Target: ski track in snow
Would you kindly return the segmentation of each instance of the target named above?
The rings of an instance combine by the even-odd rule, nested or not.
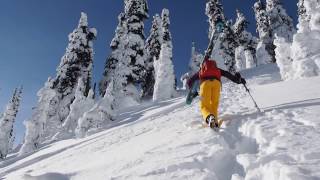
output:
[[[278,71],[273,66],[263,66],[254,71],[245,71],[244,75],[249,79],[253,94],[257,99],[258,103],[266,112],[258,114],[243,87],[229,83],[224,83],[221,96],[220,115],[228,121],[218,133],[208,128],[201,128],[193,125],[197,120],[200,125],[201,121],[198,100],[190,106],[186,106],[184,96],[159,103],[146,103],[138,107],[129,108],[118,116],[119,121],[111,124],[109,129],[82,139],[67,140],[47,145],[35,153],[21,157],[12,156],[7,160],[0,163],[0,180],[17,180],[22,179],[39,180],[63,180],[110,179],[114,180],[127,179],[166,179],[243,180],[262,180],[295,179],[299,180],[310,179],[320,179],[320,129],[320,96],[317,92],[320,86],[315,84],[320,81],[319,77],[310,79],[304,86],[309,87],[307,91],[300,92],[299,85],[305,83],[301,81],[287,82],[279,82],[279,73],[265,73]],[[274,92],[285,94],[280,95]]]

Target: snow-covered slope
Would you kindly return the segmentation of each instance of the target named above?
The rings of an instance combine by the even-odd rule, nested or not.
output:
[[[227,121],[219,133],[215,132],[207,128],[201,128],[201,118],[197,101],[191,106],[185,105],[185,100],[183,96],[156,104],[148,103],[127,110],[119,116],[117,121],[107,130],[83,139],[67,140],[45,146],[37,152],[23,157],[16,157],[14,153],[6,161],[0,162],[0,180],[18,180],[22,179],[31,180],[85,180],[92,179],[96,180],[115,179],[184,179],[237,180],[246,179],[251,180],[320,179],[320,129],[320,77],[294,81],[280,82],[279,70],[273,64],[242,72],[249,79],[248,83],[257,102],[265,112],[260,114],[256,113],[253,104],[242,86],[232,84],[228,82],[224,83],[221,98],[220,114]]]

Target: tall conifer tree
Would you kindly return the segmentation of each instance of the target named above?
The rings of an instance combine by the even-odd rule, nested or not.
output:
[[[175,95],[176,91],[175,87],[176,83],[176,80],[174,72],[174,68],[172,60],[173,56],[172,55],[172,48],[173,50],[172,41],[172,37],[169,28],[170,24],[169,11],[168,9],[163,9],[161,19],[162,17],[162,42],[159,60],[155,63],[155,75],[156,73],[155,84],[154,89],[153,100],[156,101],[172,98]]]
[[[154,62],[158,60],[160,55],[162,41],[161,36],[162,38],[161,20],[160,16],[157,14],[153,17],[153,21],[149,36],[146,41],[145,49],[146,55],[146,65],[145,63],[146,68],[146,72],[142,86],[142,97],[144,98],[148,98],[153,96],[154,86],[155,81]]]
[[[101,96],[104,96],[107,86],[110,82],[114,74],[113,74],[116,68],[118,63],[123,57],[122,51],[124,51],[124,43],[126,36],[128,32],[127,29],[127,25],[126,18],[124,13],[120,13],[118,17],[119,22],[115,32],[115,35],[110,44],[111,52],[110,56],[107,58],[104,70],[103,77],[99,84],[99,91]]]
[[[7,105],[5,112],[1,115],[0,120],[0,159],[5,159],[8,154],[11,149],[12,149],[14,140],[15,139],[14,132],[13,130],[16,117],[19,110],[20,102],[21,100],[22,88],[18,89],[15,89],[15,90],[11,99]]]
[[[238,42],[238,46],[241,46],[245,49],[243,49],[246,59],[247,63],[241,63],[246,65],[245,69],[246,68],[250,68],[255,65],[257,65],[256,51],[257,43],[258,43],[257,40],[252,34],[247,31],[246,30],[249,23],[246,19],[244,15],[238,9],[237,12],[237,18],[235,23],[233,26],[233,30],[235,35]],[[236,52],[241,53],[241,48]],[[237,57],[241,57],[240,55],[236,55]]]
[[[273,45],[272,32],[269,22],[269,19],[268,14],[266,10],[266,4],[260,0],[258,0],[254,5],[253,9],[254,9],[257,26],[256,30],[259,36],[259,40],[257,50],[257,58],[264,63],[276,62],[275,55],[275,46]]]
[[[292,42],[293,38],[293,35],[296,31],[295,27],[294,27],[292,18],[291,17],[287,15],[286,10],[282,7],[281,0],[267,0],[267,3],[266,10],[268,14],[268,19],[270,28],[272,31],[272,37],[274,41],[275,37],[276,36],[281,37],[286,39],[288,43],[289,42]]]
[[[62,57],[61,62],[57,70],[57,74],[54,79],[49,78],[45,85],[38,93],[39,99],[37,107],[36,107],[32,116],[29,120],[25,122],[27,131],[25,137],[23,145],[20,152],[21,154],[31,152],[38,148],[43,143],[47,141],[51,141],[54,135],[60,131],[63,123],[69,114],[71,105],[75,98],[75,94],[77,87],[79,77],[84,80],[85,88],[83,88],[83,93],[86,97],[91,87],[91,83],[93,63],[93,41],[96,37],[97,32],[96,29],[88,27],[87,15],[85,13],[81,13],[81,17],[78,26],[69,36],[69,43],[66,49],[66,54]]]
[[[140,98],[140,93],[138,90],[138,86],[140,86],[143,81],[146,72],[145,68],[146,60],[145,50],[144,21],[149,17],[148,12],[148,8],[146,0],[124,0],[124,14],[119,16],[119,24],[116,32],[115,39],[114,39],[116,43],[111,43],[111,45],[116,44],[116,45],[113,49],[111,56],[114,60],[111,64],[113,69],[108,69],[108,61],[107,63],[103,79],[100,83],[100,92],[103,97],[110,81],[111,82],[113,78],[121,78],[116,76],[121,76],[122,82],[122,88],[118,87],[121,91],[117,92],[122,95],[117,97],[124,97],[127,99],[132,99],[129,101],[134,101],[138,102]],[[117,105],[121,105],[122,98],[115,101]],[[124,34],[118,35],[118,28]],[[120,71],[123,74],[119,74]]]

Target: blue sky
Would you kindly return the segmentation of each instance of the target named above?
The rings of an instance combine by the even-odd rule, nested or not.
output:
[[[24,131],[23,121],[28,119],[31,115],[32,111],[31,109],[36,105],[37,99],[36,93],[43,85],[49,76],[55,76],[55,71],[65,51],[68,41],[67,35],[77,26],[81,11],[87,13],[90,26],[98,29],[98,37],[94,45],[95,56],[94,61],[94,80],[99,81],[102,73],[105,60],[110,52],[109,46],[110,42],[114,35],[114,31],[117,25],[117,16],[123,9],[123,0],[25,0],[1,0],[0,5],[0,107],[2,111],[11,96],[13,88],[24,85],[23,100],[17,119],[16,126],[17,142],[21,141]],[[196,42],[197,48],[203,51],[206,47],[208,42],[207,35],[208,27],[207,18],[205,14],[205,6],[206,0],[148,0],[150,19],[145,22],[145,34],[148,36],[153,14],[160,13],[163,8],[169,8],[171,17],[171,32],[173,37],[174,55],[173,59],[177,76],[180,77],[182,73],[186,71],[190,56],[191,45],[192,41]],[[252,7],[254,0],[221,0],[224,6],[226,16],[230,19],[235,19],[235,12],[236,8],[242,11],[250,22],[249,31],[255,33],[255,22]],[[298,0],[283,1],[284,5],[288,13],[295,20],[295,24],[297,20],[296,13],[297,9],[296,4]]]

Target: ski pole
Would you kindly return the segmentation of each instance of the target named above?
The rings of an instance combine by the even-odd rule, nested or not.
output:
[[[246,84],[243,83],[244,86],[249,95],[254,103],[255,106],[259,113],[264,112],[262,111],[261,110],[258,106],[256,102],[250,92],[250,91],[246,85]]]

